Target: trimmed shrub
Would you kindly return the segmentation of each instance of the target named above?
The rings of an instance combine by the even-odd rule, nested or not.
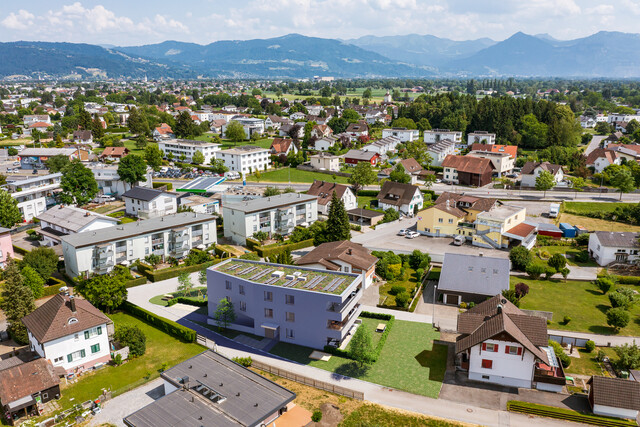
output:
[[[399,307],[405,308],[412,297],[405,291],[405,292],[400,293],[395,297],[396,305]]]
[[[534,280],[538,280],[540,277],[545,271],[545,270],[544,266],[537,264],[531,264],[526,268],[526,272],[529,277]]]
[[[509,257],[512,264],[514,270],[522,271],[526,271],[527,267],[531,264],[532,258],[531,252],[526,248],[522,246],[517,246],[510,250]]]
[[[594,351],[595,349],[595,342],[591,340],[588,340],[585,344],[585,350],[590,353]]]
[[[620,307],[627,309],[631,305],[631,301],[628,296],[622,293],[618,292],[610,292],[608,296],[611,306],[615,308]]]
[[[296,243],[292,243],[284,245],[277,245],[272,247],[268,247],[258,246],[252,248],[247,245],[251,250],[256,251],[258,255],[262,258],[266,258],[272,256],[277,255],[287,250],[287,249],[291,251],[308,247],[313,246],[314,239],[308,239]]]
[[[166,186],[167,191],[171,191],[173,188],[173,184],[169,182],[153,182],[152,185],[154,189],[157,188],[159,188],[163,186]]]
[[[186,342],[196,342],[196,332],[189,328],[183,326],[177,323],[161,317],[155,314],[143,309],[128,301],[125,301],[121,306],[122,310],[140,319],[177,338]]]
[[[125,282],[125,286],[128,288],[134,287],[146,284],[147,282],[147,278],[143,276],[135,279],[129,280]]]
[[[560,361],[563,367],[566,368],[570,366],[571,362],[571,358],[565,353],[564,352],[561,345],[555,341],[551,340],[549,340],[549,345],[553,348],[554,352]]]
[[[466,309],[467,307],[467,303],[463,302],[461,302],[459,307],[462,309]]]
[[[391,295],[395,296],[404,292],[406,292],[406,288],[403,286],[397,285],[393,285],[389,291],[388,293]]]
[[[563,318],[563,324],[566,325],[571,322],[572,318],[569,316],[565,315]]]
[[[319,410],[315,410],[317,411],[314,411],[311,417],[311,420],[314,422],[320,422],[322,418],[322,412]]]
[[[200,307],[205,307],[208,305],[208,301],[200,301],[196,300],[186,297],[176,297],[169,301],[170,302],[175,301],[172,305],[176,303],[178,303],[195,306]]]
[[[231,360],[239,364],[244,367],[249,367],[252,365],[252,361],[251,357],[235,357]]]
[[[614,281],[606,277],[600,277],[602,278],[598,278],[595,282],[596,286],[601,290],[603,294],[607,294],[611,289],[614,285]]]
[[[557,273],[557,272],[554,268],[550,267],[549,267],[545,269],[545,279],[550,280],[553,276],[553,275]]]
[[[117,328],[115,332],[114,337],[118,342],[124,346],[128,346],[130,354],[134,356],[141,356],[145,354],[146,350],[146,335],[136,326],[122,325]]]

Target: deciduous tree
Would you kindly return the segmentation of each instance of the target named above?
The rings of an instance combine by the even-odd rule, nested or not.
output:
[[[149,166],[156,170],[162,165],[162,161],[163,153],[161,149],[155,144],[151,144],[146,146],[144,153],[144,158]]]
[[[350,355],[362,368],[365,364],[369,364],[373,362],[374,352],[371,335],[369,331],[363,323],[357,329],[350,343]]]
[[[79,291],[85,298],[95,306],[109,313],[120,307],[122,303],[126,300],[128,294],[124,279],[121,275],[107,274],[105,275],[98,275],[80,282]]]
[[[98,193],[98,186],[96,180],[92,171],[82,164],[79,160],[75,159],[61,171],[63,173],[60,184],[62,191],[59,196],[61,201],[66,204],[73,204],[84,205],[93,199]]]
[[[0,305],[6,317],[8,326],[7,330],[10,336],[19,344],[28,344],[28,337],[26,328],[21,319],[36,309],[32,290],[26,286],[15,261],[9,257],[3,276],[5,281],[2,291],[2,299]]]
[[[236,142],[242,141],[246,139],[246,135],[242,124],[232,119],[227,126],[225,132],[225,137],[230,140]]]
[[[25,254],[23,258],[23,263],[29,266],[35,270],[45,282],[48,281],[54,271],[56,271],[58,263],[58,256],[53,249],[46,247],[39,247],[33,249]]]
[[[22,221],[22,215],[17,205],[18,204],[17,199],[13,198],[6,190],[0,189],[0,226],[7,228],[12,228],[16,224]]]
[[[554,187],[556,183],[553,175],[549,171],[543,170],[536,178],[535,182],[535,186],[536,190],[544,192],[543,197],[546,197],[546,191]]]
[[[120,178],[123,182],[127,183],[132,187],[136,185],[140,182],[146,182],[147,165],[142,157],[134,154],[130,154],[120,160],[117,171]]]
[[[352,185],[355,192],[356,193],[364,186],[372,184],[376,181],[377,177],[375,172],[372,166],[369,162],[359,162],[354,168],[351,175],[348,179],[348,182]]]
[[[220,329],[227,329],[228,325],[234,322],[236,318],[235,311],[233,305],[230,301],[223,297],[219,302],[219,303],[213,317],[217,324]]]

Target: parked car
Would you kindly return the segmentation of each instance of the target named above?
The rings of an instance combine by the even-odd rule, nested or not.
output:
[[[453,244],[456,246],[462,246],[466,240],[464,236],[458,235],[456,235],[453,240]]]
[[[105,195],[100,195],[96,197],[93,200],[94,203],[105,203],[115,201],[115,198],[111,196]]]
[[[13,166],[20,166],[20,161],[14,161],[13,164]]]
[[[417,237],[420,236],[420,233],[413,231],[409,231],[411,232],[406,233],[405,238],[412,239]]]
[[[407,234],[408,230],[406,229],[402,229],[398,231],[397,235],[400,236],[405,236]]]

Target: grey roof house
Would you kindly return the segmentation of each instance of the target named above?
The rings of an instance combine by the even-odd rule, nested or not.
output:
[[[510,263],[508,259],[450,253],[446,253],[443,261],[441,273],[437,288],[438,297],[446,304],[458,305],[462,302],[471,302],[478,303],[484,301],[489,297],[501,294],[503,290],[509,289],[509,277]]]

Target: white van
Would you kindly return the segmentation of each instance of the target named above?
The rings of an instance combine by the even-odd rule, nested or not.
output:
[[[238,179],[240,178],[240,174],[236,171],[227,171],[229,172],[225,172],[225,177],[228,179]]]
[[[466,239],[465,237],[460,235],[456,235],[453,240],[453,244],[456,246],[462,246],[464,243]]]

